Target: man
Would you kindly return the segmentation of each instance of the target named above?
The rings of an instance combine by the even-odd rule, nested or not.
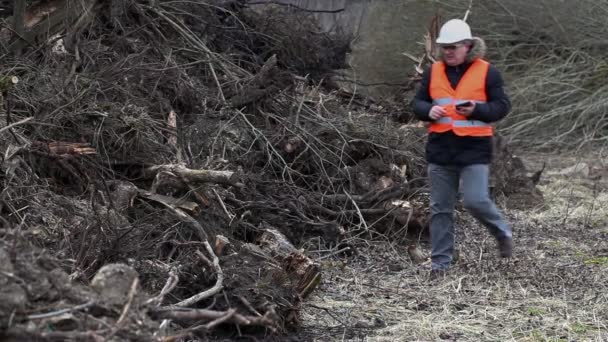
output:
[[[512,256],[512,237],[511,228],[490,198],[488,186],[489,168],[492,158],[493,124],[505,117],[511,108],[510,100],[504,92],[502,76],[496,68],[483,59],[485,52],[485,42],[477,37],[472,37],[470,27],[463,20],[453,19],[444,24],[436,41],[440,50],[439,60],[423,73],[421,86],[412,102],[413,111],[420,120],[429,122],[429,132],[426,150],[431,191],[430,200],[431,214],[430,229],[432,244],[431,277],[444,274],[452,260],[455,236],[453,212],[461,183],[464,207],[490,231],[497,241],[500,256],[508,258]]]

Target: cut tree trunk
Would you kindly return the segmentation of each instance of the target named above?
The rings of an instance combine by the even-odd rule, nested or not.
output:
[[[319,285],[321,278],[320,265],[304,255],[302,251],[298,250],[289,242],[285,236],[275,229],[266,229],[259,239],[259,245],[264,252],[282,263],[284,270],[291,276],[296,278],[297,284],[297,291],[301,298],[305,298]]]

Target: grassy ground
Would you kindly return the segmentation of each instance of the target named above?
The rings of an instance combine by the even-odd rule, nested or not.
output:
[[[548,162],[548,169],[540,185],[546,197],[546,207],[506,212],[513,225],[515,244],[515,257],[507,262],[496,257],[495,241],[467,213],[460,213],[458,234],[460,257],[444,280],[429,280],[426,267],[412,263],[403,242],[380,242],[369,244],[355,257],[347,259],[324,259],[325,277],[322,285],[306,303],[303,320],[305,334],[317,341],[599,341],[608,340],[608,215],[607,176],[597,177],[602,168],[590,161],[590,172],[559,174],[578,161],[565,158],[540,157],[529,161],[535,167],[543,160]],[[430,253],[428,244],[421,243],[422,252]]]

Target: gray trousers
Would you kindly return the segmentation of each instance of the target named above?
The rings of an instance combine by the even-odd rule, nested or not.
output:
[[[477,164],[464,167],[429,164],[428,173],[431,187],[430,202],[431,215],[430,230],[432,245],[432,269],[445,269],[449,267],[452,260],[455,239],[454,218],[453,212],[458,196],[460,181],[462,180],[463,205],[469,213],[483,224],[496,239],[511,238],[512,234],[510,227],[489,196],[489,166],[485,164]]]

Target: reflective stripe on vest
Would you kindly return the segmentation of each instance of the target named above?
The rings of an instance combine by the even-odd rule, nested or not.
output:
[[[444,124],[449,124],[453,126],[454,127],[492,127],[492,124],[477,120],[454,120],[451,118],[447,117],[443,117],[438,120],[434,121],[435,123]]]
[[[429,84],[429,92],[434,104],[446,108],[447,115],[439,120],[432,122],[429,126],[429,132],[441,133],[451,131],[460,136],[493,136],[493,125],[477,120],[470,120],[456,112],[455,105],[461,102],[469,101],[477,103],[484,103],[488,100],[485,88],[489,63],[481,59],[476,59],[469,67],[454,90],[445,72],[446,65],[442,62],[433,63],[431,71],[431,78]]]
[[[456,104],[469,101],[471,102],[482,103],[487,103],[484,101],[480,101],[469,99],[454,99],[450,97],[446,97],[442,98],[436,99],[431,102],[435,105],[448,105],[454,103]]]

